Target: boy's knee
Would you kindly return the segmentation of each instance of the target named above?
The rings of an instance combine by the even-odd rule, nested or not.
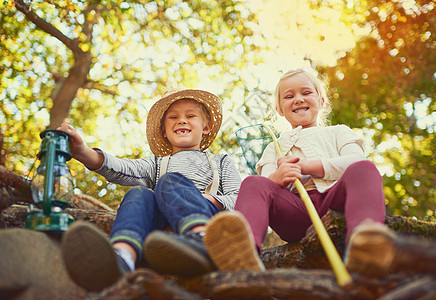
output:
[[[156,185],[155,190],[156,191],[158,191],[164,187],[168,187],[171,186],[174,188],[177,184],[181,185],[186,186],[189,180],[183,175],[179,173],[175,172],[169,172],[171,173],[166,173],[160,177]]]
[[[166,182],[176,180],[174,179],[179,179],[183,177],[185,177],[181,174],[176,172],[168,172],[170,173],[166,173],[159,178],[158,184],[162,182]]]
[[[141,186],[136,186],[132,188],[124,195],[123,202],[133,201],[137,199],[141,199],[143,202],[143,199],[154,198],[154,192],[151,190],[145,187]]]

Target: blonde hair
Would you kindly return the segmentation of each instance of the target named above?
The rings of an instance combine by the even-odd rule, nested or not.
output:
[[[299,69],[290,70],[285,73],[281,77],[278,82],[274,93],[275,99],[275,110],[280,114],[282,110],[280,104],[280,95],[279,88],[282,81],[286,79],[296,75],[301,74],[305,75],[314,85],[315,89],[319,96],[319,100],[321,103],[321,107],[317,116],[317,124],[320,126],[325,126],[329,125],[328,115],[330,114],[331,110],[331,106],[330,99],[328,98],[326,85],[327,85],[324,79],[321,79],[319,75],[317,76],[306,70],[298,68]],[[323,98],[323,104],[321,101]]]

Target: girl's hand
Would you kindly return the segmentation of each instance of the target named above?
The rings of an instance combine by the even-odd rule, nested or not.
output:
[[[290,183],[294,182],[298,178],[299,180],[302,176],[301,167],[298,163],[300,159],[296,157],[288,156],[280,157],[277,162],[278,167],[276,171],[272,173],[269,177],[269,179],[283,187],[287,187]]]
[[[300,166],[302,175],[310,175],[316,177],[323,178],[324,176],[324,168],[322,164],[321,160],[313,160],[309,161],[305,159],[299,158],[297,162],[296,163]],[[282,163],[286,162],[290,162],[292,163],[295,159],[294,157],[290,156],[286,156],[284,157],[280,157],[277,162],[278,166]]]

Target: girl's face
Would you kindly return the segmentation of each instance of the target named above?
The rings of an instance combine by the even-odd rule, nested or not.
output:
[[[319,111],[323,104],[323,100],[317,92],[313,83],[308,77],[303,74],[296,74],[281,81],[279,87],[279,95],[280,109],[279,114],[287,119],[293,128],[300,126],[300,125],[304,128],[317,126],[317,118]]]

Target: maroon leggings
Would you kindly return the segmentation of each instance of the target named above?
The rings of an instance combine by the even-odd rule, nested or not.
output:
[[[285,242],[295,242],[304,237],[307,229],[312,223],[303,202],[299,196],[278,185],[266,177],[254,175],[246,178],[242,183],[235,206],[235,210],[239,211],[244,215],[251,227],[257,248],[260,252],[269,225]],[[360,161],[350,165],[339,179],[333,186],[323,193],[313,190],[308,193],[320,217],[327,213],[329,208],[345,213],[347,227],[346,240],[348,240],[350,234],[356,226],[366,219],[371,219],[377,222],[384,223],[385,213],[385,203],[383,191],[382,179],[375,165],[369,161]]]

